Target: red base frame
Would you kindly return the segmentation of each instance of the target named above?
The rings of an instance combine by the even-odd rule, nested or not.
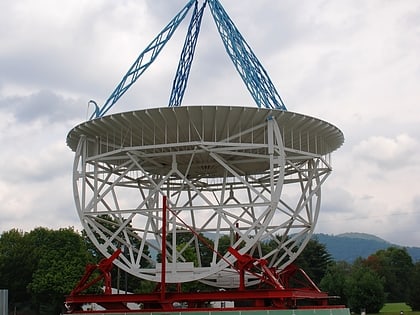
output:
[[[327,308],[342,308],[345,306],[334,306],[328,305],[329,296],[325,293],[294,289],[290,290],[275,290],[260,290],[201,292],[187,293],[171,292],[167,292],[162,300],[161,292],[145,294],[123,294],[85,295],[71,296],[67,297],[66,302],[69,308],[68,313],[87,312],[82,310],[82,305],[88,303],[95,303],[106,309],[97,312],[103,313],[112,312],[125,312],[123,313],[136,312],[171,311],[198,311],[213,311],[217,309],[227,310],[288,309]],[[227,301],[233,301],[233,307],[212,307],[212,302],[225,302]],[[140,306],[138,309],[130,309],[128,303],[134,303]],[[89,311],[93,313],[96,311]]]
[[[230,248],[229,251],[237,257],[237,266],[240,277],[240,283],[244,283],[245,270],[255,275],[260,274],[261,284],[270,288],[266,289],[258,288],[248,289],[242,285],[236,290],[222,290],[210,292],[166,292],[166,285],[160,284],[158,292],[139,294],[112,294],[110,272],[113,260],[117,258],[121,251],[117,251],[109,258],[102,261],[97,265],[91,265],[87,266],[85,274],[76,287],[66,299],[67,313],[113,313],[118,312],[129,313],[165,311],[194,311],[237,310],[304,309],[341,308],[345,306],[331,306],[328,302],[331,297],[316,286],[303,270],[293,265],[289,266],[279,274],[267,268],[265,262],[245,255],[241,255],[234,249]],[[81,292],[101,279],[105,279],[105,289],[104,294],[98,295],[81,294]],[[101,306],[105,310],[95,311],[87,311],[82,309],[83,304],[94,303]],[[90,277],[96,269],[102,273],[96,278],[89,281]],[[219,306],[215,307],[214,302],[220,302]],[[226,307],[226,302],[231,302],[229,307]],[[137,305],[133,309],[132,305]]]
[[[111,281],[111,271],[113,262],[121,252],[120,248],[108,258],[102,260],[98,265],[88,265],[82,278],[66,299],[65,304],[69,313],[113,313],[118,312],[129,313],[167,311],[213,311],[218,309],[223,310],[251,310],[290,309],[341,308],[345,306],[328,306],[329,295],[321,291],[303,270],[291,264],[280,272],[267,266],[267,261],[263,259],[258,259],[246,254],[240,254],[237,249],[230,247],[229,251],[237,260],[231,267],[237,270],[239,277],[239,288],[235,290],[222,290],[210,292],[192,292],[186,293],[180,291],[181,285],[178,292],[168,292],[166,288],[166,259],[162,259],[162,275],[161,282],[156,292],[143,294],[112,294]],[[84,295],[80,293],[103,279],[105,288],[103,295]],[[259,288],[246,288],[245,283],[245,274],[251,275],[260,280]],[[166,211],[168,211],[166,196],[163,196],[163,227],[162,234],[166,236]],[[83,304],[94,303],[101,306],[105,310],[95,311],[87,311],[82,309]],[[162,243],[162,257],[166,257],[166,245]],[[99,271],[100,275],[91,280],[94,271]],[[220,302],[220,307],[214,308],[215,302]],[[229,307],[221,307],[227,302],[231,302]],[[196,233],[193,229],[189,228],[192,233]]]

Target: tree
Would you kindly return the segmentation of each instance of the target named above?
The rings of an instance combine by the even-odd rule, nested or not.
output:
[[[0,237],[0,288],[9,290],[9,303],[11,308],[22,302],[30,300],[30,294],[27,287],[32,278],[32,275],[35,270],[34,257],[28,254],[31,250],[23,232],[13,229],[3,233]]]
[[[408,303],[411,307],[413,311],[419,311],[420,309],[420,262],[418,262],[414,265],[412,275],[409,284],[410,288],[411,288],[408,300]]]
[[[347,299],[349,308],[354,312],[358,312],[362,309],[365,309],[369,313],[378,313],[383,306],[385,301],[385,295],[384,291],[383,280],[375,271],[364,265],[362,260],[360,259],[353,264],[351,272],[345,283],[344,293]]]
[[[324,291],[328,292],[329,296],[336,296],[336,299],[331,300],[331,303],[337,305],[347,305],[348,303],[346,294],[345,289],[345,284],[350,275],[351,271],[351,265],[344,261],[331,263],[328,267],[326,273],[322,279],[320,283],[320,288]]]
[[[92,262],[92,256],[90,256],[82,237],[71,228],[61,229],[56,231],[43,228],[37,228],[26,235],[32,247],[32,256],[37,259],[36,269],[32,276],[32,280],[29,284],[28,287],[39,310],[46,314],[59,314],[62,310],[65,295],[69,294],[84,273],[85,265]]]
[[[223,256],[228,252],[228,248],[232,245],[234,241],[233,240],[229,235],[221,235],[218,241],[218,251],[221,256]],[[269,251],[268,249],[267,252]]]
[[[317,284],[319,284],[326,273],[327,269],[332,263],[332,258],[325,245],[320,243],[317,239],[311,239],[296,260],[295,264],[304,270],[311,279]]]
[[[27,234],[15,229],[3,233],[0,238],[0,286],[9,290],[10,309],[22,307],[34,309],[37,314],[59,314],[63,305],[64,296],[70,293],[74,286],[79,280],[84,271],[84,267],[88,262],[92,262],[92,257],[87,250],[86,245],[82,237],[71,228],[56,231],[43,228],[37,228]]]
[[[410,293],[410,287],[408,284],[410,281],[414,266],[411,257],[405,248],[390,247],[384,250],[380,250],[366,259],[365,264],[373,270],[374,270],[385,280],[384,285],[386,296],[386,300],[389,302],[403,302],[408,301]]]

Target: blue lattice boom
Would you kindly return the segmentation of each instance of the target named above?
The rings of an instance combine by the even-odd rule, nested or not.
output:
[[[287,110],[280,96],[266,71],[225,10],[218,0],[205,0],[200,4],[198,0],[190,0],[161,31],[138,57],[112,93],[101,108],[91,101],[95,106],[95,110],[90,119],[103,117],[148,68],[152,64],[188,13],[192,7],[194,7],[188,30],[186,35],[177,70],[175,76],[169,101],[169,107],[180,106],[186,89],[200,30],[204,10],[208,6],[210,10],[226,51],[243,81],[258,107]]]

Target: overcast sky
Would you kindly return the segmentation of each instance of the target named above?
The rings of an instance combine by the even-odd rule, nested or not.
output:
[[[268,72],[289,110],[317,117],[334,124],[345,134],[345,143],[333,156],[333,172],[323,187],[323,202],[316,233],[340,234],[346,232],[361,232],[374,234],[390,242],[407,246],[420,246],[420,1],[416,0],[299,0],[270,1],[266,0],[222,0],[223,5]],[[0,233],[16,227],[27,232],[38,226],[53,228],[73,226],[77,229],[81,228],[74,205],[71,180],[73,153],[65,144],[67,131],[87,118],[87,103],[92,98],[102,105],[138,55],[185,4],[187,0],[61,1],[1,0],[0,9]],[[205,15],[187,92],[184,99],[186,104],[240,104],[255,106],[224,50],[208,9]],[[187,23],[186,20],[172,40],[148,71],[113,108],[111,112],[166,106]]]

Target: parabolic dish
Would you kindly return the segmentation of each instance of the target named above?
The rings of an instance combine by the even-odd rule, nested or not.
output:
[[[143,279],[160,282],[160,257],[163,241],[168,249],[167,283],[174,283],[198,280],[220,287],[234,287],[238,285],[238,274],[234,269],[235,258],[226,249],[226,241],[241,254],[246,254],[268,261],[269,267],[282,270],[300,254],[312,235],[319,214],[321,195],[321,186],[331,171],[328,155],[343,144],[344,136],[338,128],[323,120],[287,111],[233,106],[186,106],[147,109],[114,114],[82,123],[70,130],[66,143],[75,153],[73,173],[73,187],[76,206],[82,225],[95,246],[108,258],[117,248],[125,248],[116,264],[128,272]],[[168,196],[170,211],[167,215],[167,236],[162,236],[163,217],[162,196]],[[255,279],[251,275],[247,277],[247,285],[252,285]],[[202,235],[210,238],[209,244],[203,244]]]
[[[155,150],[156,145],[167,145],[161,149],[162,155],[159,159],[144,166],[148,170],[159,173],[166,172],[171,164],[171,155],[164,155],[171,152],[175,145],[182,143],[199,144],[203,142],[212,142],[216,144],[220,142],[229,142],[234,135],[242,135],[237,139],[233,139],[234,143],[238,142],[259,144],[267,142],[264,131],[256,128],[270,119],[276,120],[282,134],[284,146],[291,149],[301,150],[318,155],[325,155],[339,148],[344,143],[344,137],[341,131],[332,124],[316,118],[288,111],[232,106],[185,106],[148,109],[120,113],[107,116],[82,123],[71,130],[67,138],[67,144],[75,152],[81,135],[93,139],[99,139],[100,143],[99,152],[107,152],[116,148],[142,146],[145,154]],[[269,166],[266,160],[250,159],[232,156],[231,161],[244,173],[256,173],[266,170]],[[213,163],[209,163],[204,156],[202,162],[191,165],[190,175],[220,176],[221,169]],[[177,162],[187,167],[189,163],[189,158]],[[112,163],[118,163],[117,159]],[[167,165],[166,169],[162,166]]]

